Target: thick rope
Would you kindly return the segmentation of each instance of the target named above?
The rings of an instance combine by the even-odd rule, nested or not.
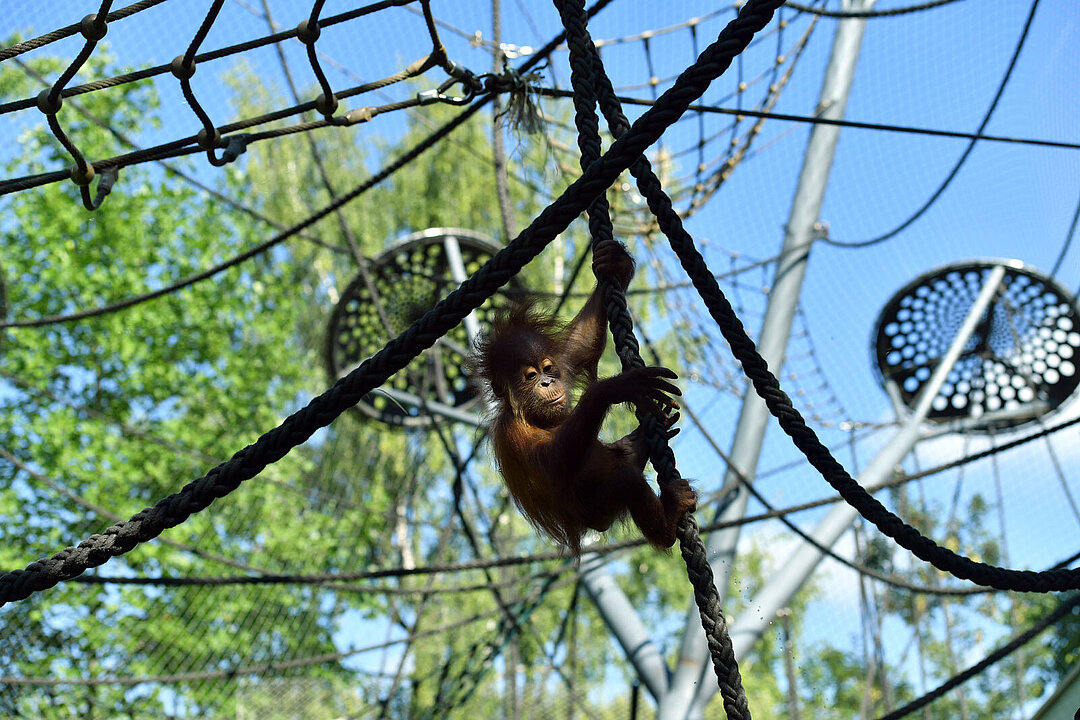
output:
[[[682,223],[646,159],[640,156],[629,168],[661,229],[667,237],[698,292],[754,387],[780,425],[810,462],[843,498],[882,532],[921,559],[956,577],[995,589],[1031,592],[1044,592],[1080,589],[1080,569],[1052,569],[1041,571],[1016,570],[974,561],[938,545],[889,511],[854,480],[820,441],[791,402],[759,353]],[[615,94],[601,74],[599,90],[602,108],[607,116],[606,96]],[[612,132],[618,138],[621,134],[617,127],[626,127],[624,119],[621,124],[612,123]]]
[[[0,576],[0,605],[19,600],[76,576],[155,537],[228,494],[324,427],[444,335],[506,282],[572,222],[596,196],[604,192],[631,163],[663,134],[729,65],[757,31],[766,24],[779,0],[751,1],[737,19],[727,26],[716,40],[634,124],[632,128],[534,220],[518,237],[460,286],[385,347],[285,421],[211,471],[133,517],[56,554]],[[757,8],[764,5],[770,8],[767,13]]]
[[[792,404],[754,345],[689,236],[683,231],[681,235],[668,235],[680,260],[747,376],[781,427],[830,485],[865,518],[886,535],[921,559],[956,577],[996,589],[1030,592],[1064,591],[1080,588],[1080,569],[1056,569],[1041,571],[1014,570],[972,560],[939,545],[889,511],[852,478],[821,442]],[[639,188],[652,208],[655,189],[639,178]],[[676,213],[669,207],[660,223],[681,223]],[[630,171],[635,174],[636,164]]]
[[[630,126],[616,97],[597,50],[587,31],[583,0],[556,0],[568,38],[582,168],[600,156],[600,138],[595,107],[598,101],[615,138],[625,136]],[[726,714],[731,720],[752,718],[713,575],[694,515],[689,511],[679,520],[677,535],[705,633]],[[623,290],[604,278],[598,278],[604,293],[605,304],[614,341],[624,368],[644,367]],[[661,487],[678,479],[679,474],[665,433],[651,415],[640,413],[653,464],[657,471]],[[604,243],[615,242],[606,198],[600,195],[589,208],[589,222],[594,250]],[[763,27],[771,18],[773,10],[782,3],[778,2],[763,11],[751,2],[742,12],[756,17]],[[646,159],[639,156],[632,166],[651,176]],[[656,190],[670,209],[671,203],[653,175]],[[732,26],[743,18],[742,13]]]

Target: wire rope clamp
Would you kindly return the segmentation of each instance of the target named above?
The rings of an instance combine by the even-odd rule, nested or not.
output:
[[[309,19],[305,19],[298,24],[296,31],[296,36],[299,41],[306,45],[312,45],[317,41],[321,34],[321,28],[317,20],[313,22]]]
[[[83,163],[75,163],[71,168],[69,175],[70,179],[77,185],[81,187],[85,187],[89,185],[95,176],[95,171],[93,165],[88,162]]]
[[[196,141],[201,149],[209,151],[214,148],[222,146],[222,138],[220,133],[216,128],[212,128],[212,132],[208,133],[206,127],[197,132]]]
[[[432,104],[440,101],[440,91],[436,88],[431,89],[422,91],[416,94],[417,102],[422,106]]]
[[[341,125],[353,125],[370,121],[376,114],[375,109],[369,106],[353,109],[341,116]]]
[[[226,142],[226,146],[222,153],[222,158],[226,164],[234,161],[245,152],[250,139],[247,134],[230,136]]]
[[[338,107],[339,102],[334,94],[321,93],[314,101],[315,109],[326,118],[330,118]]]
[[[39,93],[36,99],[36,105],[41,112],[46,115],[56,115],[62,107],[63,100],[59,92],[53,97],[54,88],[47,88]]]
[[[189,80],[195,73],[195,61],[187,62],[185,55],[179,55],[170,62],[170,70],[174,76],[181,80]]]
[[[464,77],[460,78],[452,76],[435,89],[431,89],[418,93],[416,97],[420,105],[426,105],[438,102],[460,106],[470,103],[476,95],[480,85],[475,75],[466,70]],[[446,93],[456,83],[462,84],[463,92],[462,96],[454,96]]]
[[[87,40],[95,43],[105,37],[107,33],[107,24],[106,17],[99,18],[97,14],[92,13],[84,17],[80,22],[80,32]]]

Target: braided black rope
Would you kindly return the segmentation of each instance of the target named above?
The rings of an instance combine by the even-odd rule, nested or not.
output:
[[[1080,589],[1080,569],[1052,569],[1041,571],[1024,571],[1000,567],[972,560],[938,545],[889,511],[854,480],[820,441],[791,402],[759,353],[682,223],[646,159],[640,156],[629,168],[659,225],[669,241],[747,376],[781,426],[811,463],[844,499],[882,532],[921,559],[961,579],[996,589],[1032,592],[1044,592]],[[599,89],[602,109],[607,117],[605,96],[615,94],[601,76]],[[626,121],[614,122],[609,118],[614,136],[620,137],[619,127],[626,129]]]
[[[224,496],[296,447],[386,380],[452,328],[504,284],[578,216],[596,196],[605,191],[625,168],[664,133],[730,64],[756,31],[765,25],[779,0],[751,0],[740,14],[658,100],[608,152],[595,162],[505,248],[497,253],[487,264],[385,347],[277,427],[200,478],[133,517],[56,554],[0,576],[0,605],[22,599],[121,555],[209,506],[214,500]]]
[[[556,0],[566,32],[570,54],[581,162],[584,168],[600,155],[600,140],[595,106],[599,103],[613,135],[617,138],[625,136],[630,127],[617,99],[598,52],[587,30],[583,0]],[[751,719],[751,714],[714,579],[694,514],[687,511],[678,524],[677,535],[702,622],[726,714],[730,720]],[[601,284],[613,339],[624,369],[644,366],[623,290],[604,278],[598,278]],[[662,486],[680,478],[674,456],[664,432],[652,416],[639,412],[650,451],[650,457]],[[600,195],[589,208],[589,221],[594,250],[603,243],[615,241],[606,198]],[[782,1],[764,9],[747,5],[743,12],[754,15],[763,28]],[[644,157],[639,155],[632,166],[642,173],[652,174]],[[653,175],[657,189],[669,208],[671,204]]]
[[[975,561],[938,545],[889,511],[854,480],[821,442],[789,399],[757,350],[688,234],[681,227],[681,220],[669,204],[665,207],[654,204],[660,190],[658,181],[637,176],[636,164],[630,168],[638,180],[639,191],[647,198],[663,229],[666,225],[677,226],[681,232],[667,233],[680,260],[747,376],[779,424],[809,461],[844,499],[882,532],[921,559],[959,578],[996,589],[1033,592],[1063,591],[1080,588],[1080,569],[1054,569],[1042,571],[1021,571]]]
[[[784,392],[755,347],[700,254],[685,231],[672,240],[672,245],[708,309],[757,392],[796,446],[834,489],[865,518],[886,535],[921,559],[959,578],[996,589],[1032,592],[1064,591],[1080,588],[1080,569],[1056,569],[1036,572],[1010,569],[975,561],[938,545],[889,511],[854,480],[820,441]],[[655,190],[639,180],[639,187],[652,208]],[[668,208],[664,222],[681,223],[674,211]]]

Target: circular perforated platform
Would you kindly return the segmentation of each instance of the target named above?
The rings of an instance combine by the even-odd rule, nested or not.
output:
[[[502,246],[484,235],[467,230],[438,228],[415,233],[396,243],[369,264],[368,272],[390,327],[389,334],[362,276],[358,275],[345,289],[330,319],[327,340],[327,362],[331,379],[336,380],[382,348],[387,341],[401,332],[460,284],[460,277],[472,276]],[[467,322],[458,325],[386,383],[383,387],[421,397],[428,403],[463,411],[474,410],[479,402],[479,391],[471,381],[465,362],[471,347]],[[415,404],[391,398],[381,392],[373,392],[364,397],[356,407],[364,415],[398,426],[421,427],[430,424],[431,416]],[[503,295],[497,295],[475,312],[476,326],[483,329],[502,303]],[[510,287],[521,287],[511,280]]]
[[[874,348],[880,381],[894,382],[902,400],[909,408],[949,347],[993,267],[1003,264],[1006,269],[1003,281],[933,403],[928,420],[987,417],[981,429],[1016,426],[1061,405],[1080,385],[1080,315],[1074,298],[1052,279],[1015,261],[978,261],[946,266],[918,278],[895,294],[879,316]]]

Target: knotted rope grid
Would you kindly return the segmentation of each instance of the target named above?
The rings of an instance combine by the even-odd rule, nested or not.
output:
[[[116,179],[116,172],[110,169],[100,180],[95,195],[91,196],[89,186],[95,174],[94,166],[89,163],[72,140],[68,136],[59,122],[57,115],[62,106],[62,91],[92,54],[97,44],[107,33],[108,12],[113,0],[102,0],[98,12],[85,16],[78,26],[85,39],[84,47],[52,86],[39,94],[36,103],[40,111],[45,114],[50,130],[72,157],[74,162],[69,174],[73,182],[79,187],[84,206],[90,210],[96,209],[110,191]]]
[[[758,30],[767,24],[780,0],[751,0],[710,46],[636,122],[630,132],[618,140],[502,251],[385,347],[285,421],[201,477],[133,517],[56,554],[0,576],[0,605],[28,597],[126,552],[209,506],[216,499],[226,495],[297,446],[385,381],[462,320],[502,286],[573,221],[629,164],[662,135],[730,64]]]
[[[281,424],[202,477],[132,517],[46,559],[0,576],[0,605],[25,598],[124,553],[203,510],[303,442],[408,363],[482,303],[537,254],[628,167],[635,176],[639,186],[699,293],[758,393],[794,443],[843,498],[883,532],[918,557],[955,576],[998,589],[1042,592],[1080,589],[1080,570],[1020,571],[977,562],[939,546],[894,515],[853,480],[806,425],[759,354],[673,209],[664,209],[658,184],[649,178],[641,153],[661,136],[728,66],[769,19],[781,0],[750,0],[718,37],[660,98],[596,161],[504,249],[475,274],[371,358]],[[601,81],[601,107],[607,112]]]
[[[450,101],[440,91],[457,81],[469,86],[469,97],[476,92],[476,79],[463,68],[450,61],[435,28],[428,0],[420,0],[432,47],[429,53],[395,74],[333,93],[313,52],[322,28],[351,20],[391,7],[409,4],[415,0],[382,0],[320,20],[323,1],[315,0],[310,16],[295,28],[216,50],[197,52],[221,11],[224,0],[214,0],[185,52],[169,63],[67,88],[67,84],[89,58],[99,40],[106,35],[109,22],[119,20],[158,4],[162,0],[144,0],[112,13],[106,13],[113,0],[103,0],[98,13],[86,16],[79,24],[0,50],[0,61],[80,32],[86,39],[83,49],[51,87],[34,98],[0,103],[0,115],[36,106],[45,116],[49,128],[75,161],[70,170],[54,171],[0,181],[0,194],[15,192],[70,178],[80,187],[83,204],[89,211],[97,208],[112,189],[120,170],[126,166],[206,151],[209,163],[219,166],[235,160],[251,143],[330,125],[350,125],[369,121],[380,114],[435,102]],[[90,163],[57,120],[65,98],[150,78],[170,72],[178,80],[185,99],[202,127],[195,135]],[[323,91],[317,99],[216,127],[189,83],[201,63],[283,41],[294,36],[307,46],[310,63]],[[410,99],[377,106],[361,106],[335,117],[338,101],[375,90],[427,72],[438,65],[450,77],[438,91],[425,91]],[[239,131],[309,111],[318,109],[324,119],[249,133]],[[92,198],[88,187],[96,172],[102,174],[96,193]]]
[[[854,480],[820,441],[791,402],[759,353],[682,223],[643,155],[628,167],[661,229],[668,238],[682,265],[754,387],[780,425],[811,463],[842,498],[882,532],[921,559],[959,578],[995,589],[1034,592],[1062,591],[1080,588],[1080,570],[1063,568],[1038,571],[1020,571],[971,560],[935,543],[889,511]],[[600,104],[617,138],[630,131],[624,117],[620,122],[617,97],[603,73],[598,73]],[[743,10],[750,11],[750,3]]]

